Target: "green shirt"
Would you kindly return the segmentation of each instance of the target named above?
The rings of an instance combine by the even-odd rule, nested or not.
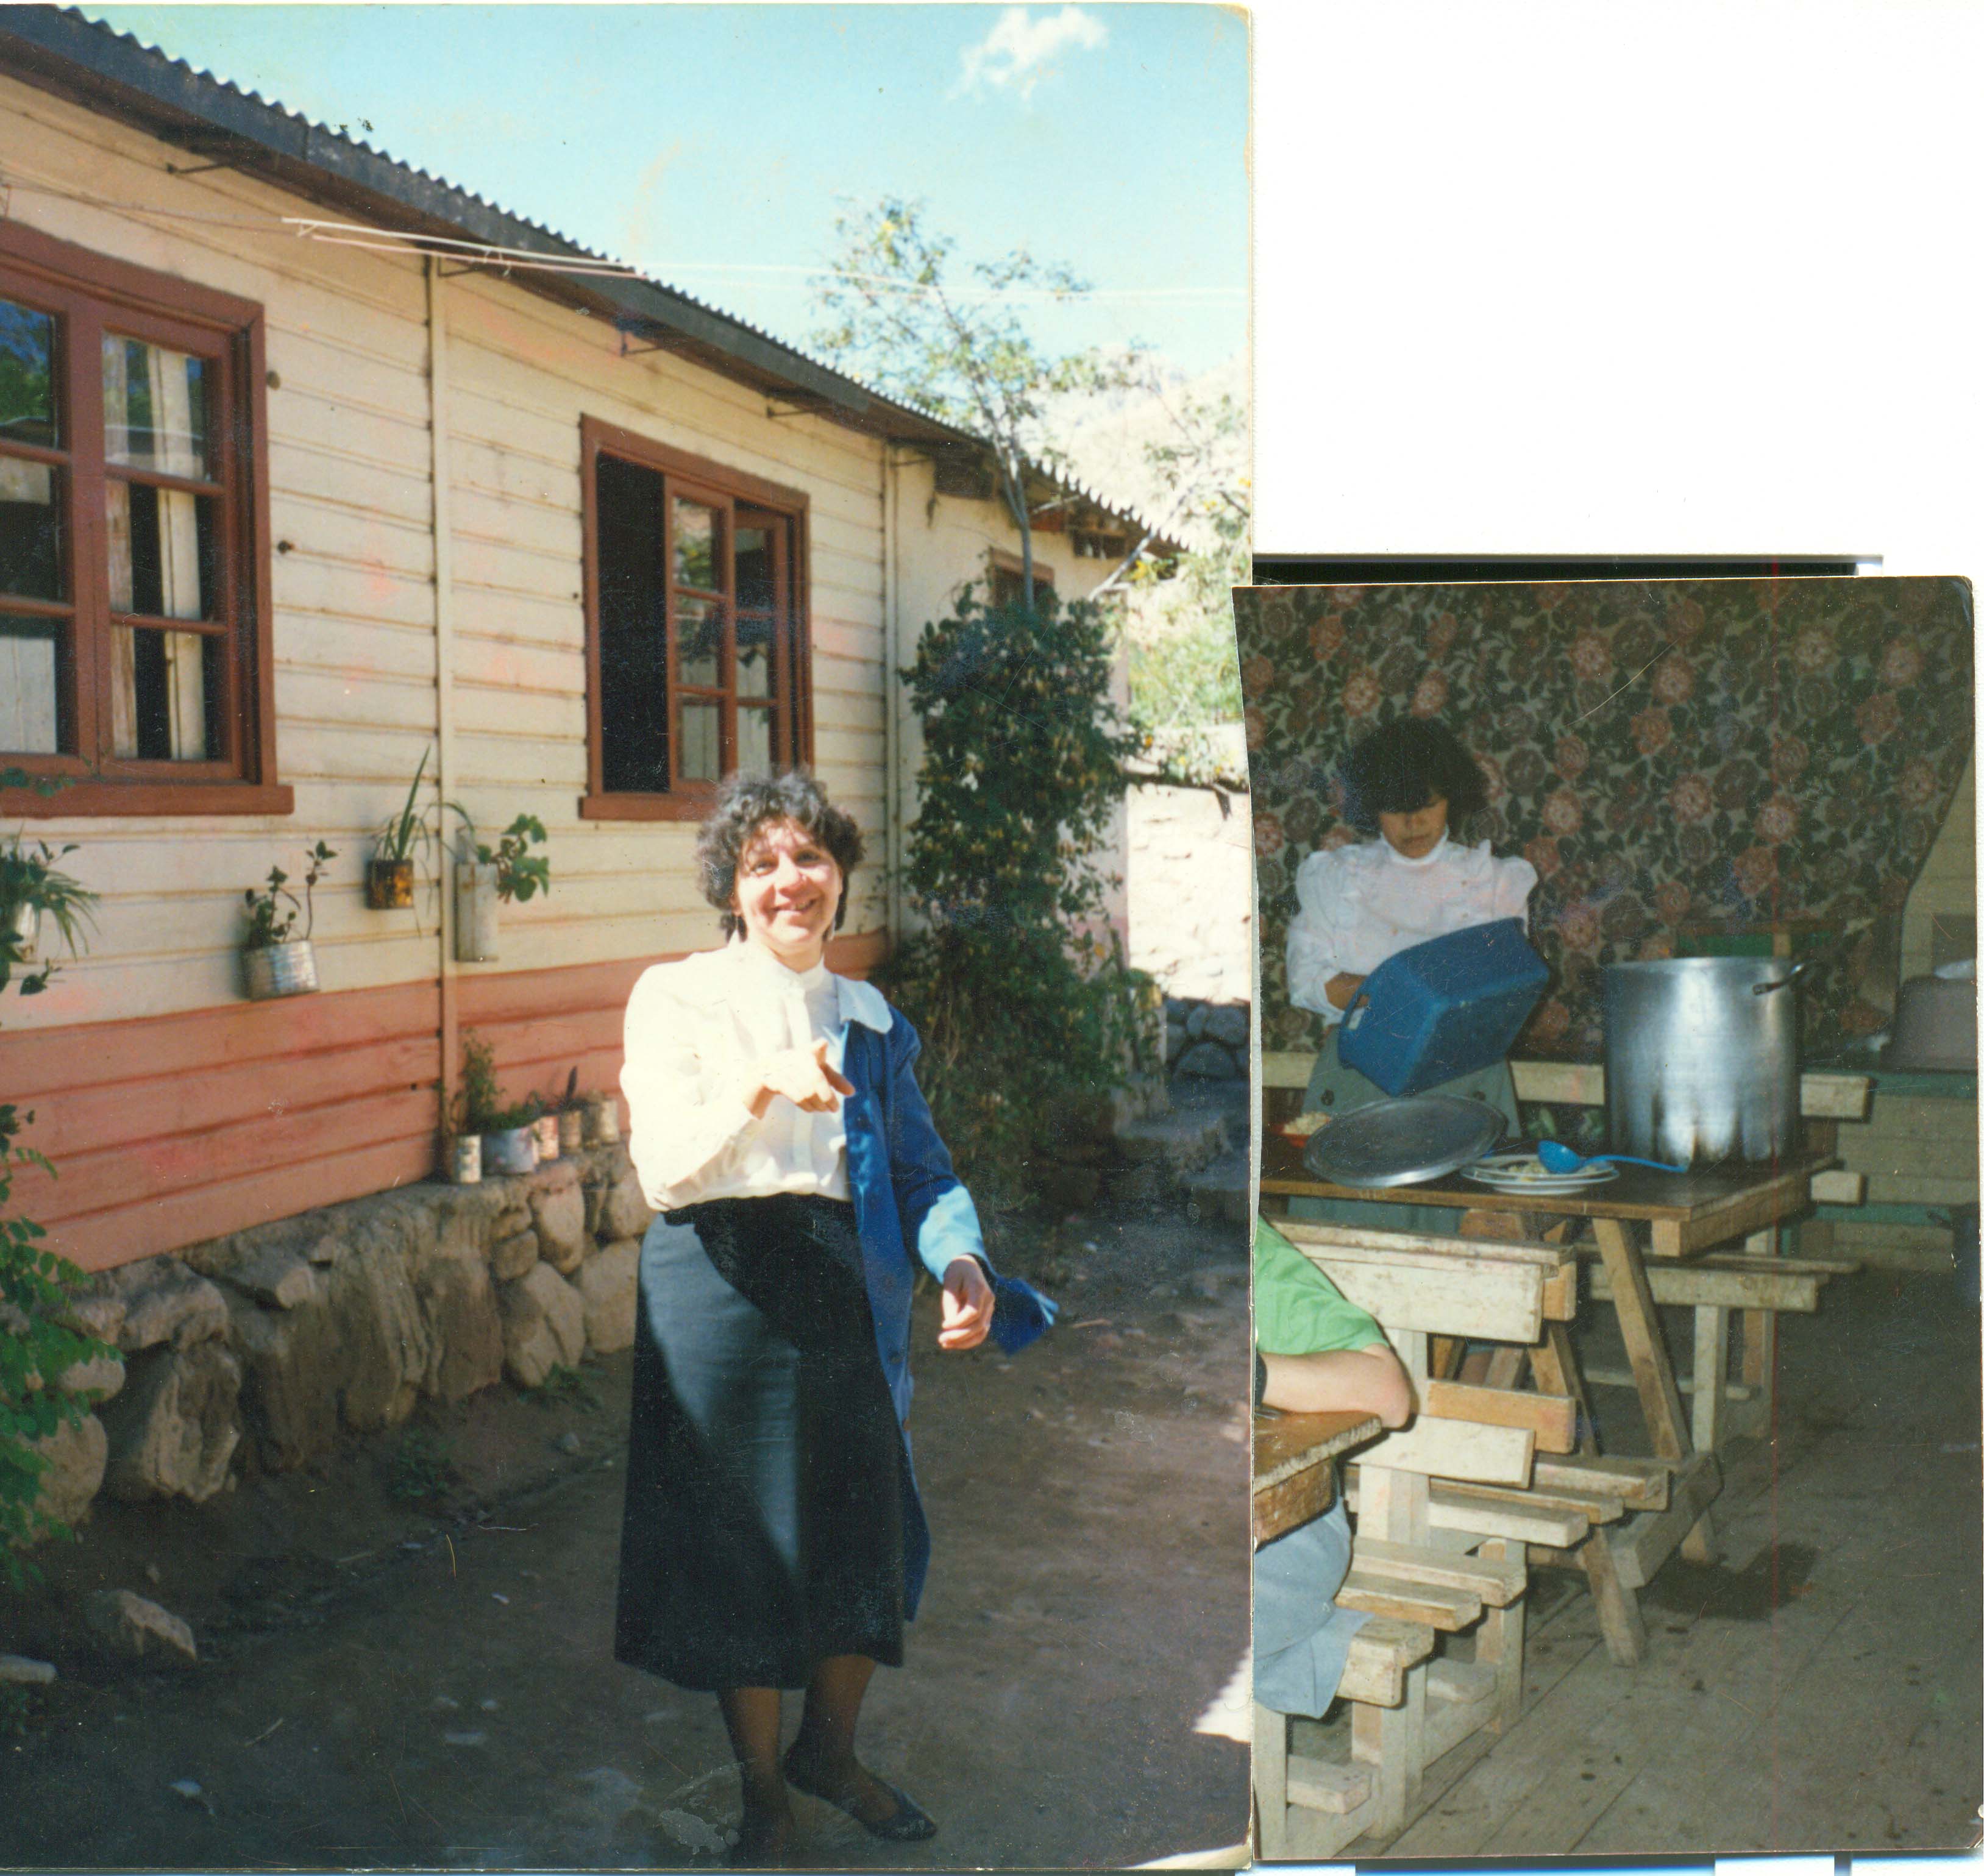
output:
[[[1382,1332],[1369,1313],[1344,1297],[1332,1281],[1265,1219],[1257,1218],[1254,1248],[1254,1298],[1256,1346],[1264,1353],[1279,1355],[1358,1350],[1386,1342]]]

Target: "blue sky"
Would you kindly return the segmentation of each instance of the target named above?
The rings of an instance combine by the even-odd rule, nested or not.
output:
[[[1084,4],[1025,6],[649,5],[85,6],[82,11],[192,64],[335,127],[798,342],[813,325],[804,275],[829,252],[836,208],[895,192],[925,199],[931,225],[957,237],[961,254],[990,257],[1016,246],[1074,265],[1100,290],[1085,307],[1038,310],[1037,334],[1057,347],[1143,339],[1195,374],[1233,357],[1245,344],[1247,59],[1245,22],[1235,11],[1208,5]]]

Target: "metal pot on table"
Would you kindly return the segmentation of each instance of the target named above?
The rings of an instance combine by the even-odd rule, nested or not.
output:
[[[1805,967],[1771,959],[1706,957],[1610,965],[1604,972],[1606,1104],[1611,1144],[1617,1151],[1691,1167],[1718,1163],[1767,1161],[1794,1154],[1799,1146],[1799,1090],[1794,980]]]

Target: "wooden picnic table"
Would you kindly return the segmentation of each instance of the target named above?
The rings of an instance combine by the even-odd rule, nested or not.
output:
[[[1302,1166],[1301,1144],[1272,1131],[1263,1137],[1262,1194],[1448,1207],[1460,1211],[1514,1214],[1523,1238],[1540,1238],[1551,1220],[1577,1218],[1589,1221],[1605,1271],[1655,1457],[1675,1468],[1672,1506],[1638,1536],[1621,1573],[1630,1588],[1647,1582],[1677,1546],[1693,1561],[1711,1562],[1717,1553],[1708,1508],[1720,1490],[1720,1473],[1711,1452],[1696,1453],[1649,1287],[1645,1258],[1681,1260],[1736,1239],[1771,1243],[1778,1223],[1810,1208],[1811,1178],[1833,1161],[1825,1154],[1806,1154],[1765,1164],[1713,1167],[1681,1174],[1621,1167],[1617,1179],[1578,1192],[1511,1193],[1476,1185],[1454,1174],[1409,1185],[1378,1189],[1346,1188],[1312,1178]],[[1584,1400],[1584,1389],[1562,1325],[1551,1325],[1545,1340],[1528,1352],[1539,1386]],[[1622,1636],[1614,1652],[1625,1653],[1630,1646]],[[1708,1384],[1720,1389],[1719,1371]]]
[[[1256,1547],[1323,1513],[1335,1500],[1334,1459],[1337,1455],[1378,1436],[1384,1429],[1377,1415],[1355,1410],[1317,1413],[1256,1412],[1252,1425],[1252,1534]]]

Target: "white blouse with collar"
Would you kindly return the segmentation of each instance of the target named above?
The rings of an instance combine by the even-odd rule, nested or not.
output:
[[[1431,853],[1417,859],[1406,859],[1383,839],[1313,853],[1302,863],[1295,879],[1299,910],[1289,929],[1287,965],[1291,1000],[1335,1025],[1345,1013],[1330,1003],[1324,987],[1340,973],[1366,975],[1399,950],[1470,926],[1515,916],[1527,923],[1527,900],[1538,876],[1527,859],[1494,857],[1487,843],[1470,848],[1444,836]]]
[[[763,947],[738,940],[717,950],[649,968],[637,982],[626,1010],[622,1087],[630,1107],[629,1153],[649,1204],[668,1211],[712,1199],[795,1193],[849,1199],[844,1109],[813,1114],[775,1095],[762,1119],[752,1114],[742,1088],[749,1069],[767,1056],[826,1039],[829,1062],[841,1068],[849,1020],[886,1032],[893,1020],[885,1000],[869,985],[834,975],[822,963],[804,973],[792,971]]]

